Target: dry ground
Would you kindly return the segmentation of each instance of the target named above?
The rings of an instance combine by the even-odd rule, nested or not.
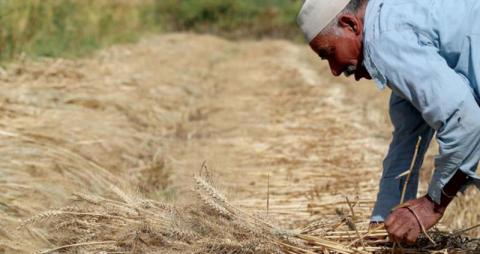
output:
[[[63,234],[61,225],[54,231],[45,228],[41,223],[21,228],[19,222],[43,211],[58,208],[70,211],[72,194],[106,195],[113,192],[120,196],[127,192],[154,200],[183,204],[188,203],[193,176],[201,173],[201,166],[204,162],[216,183],[235,205],[269,218],[286,228],[300,228],[319,220],[338,218],[338,210],[348,211],[347,197],[355,207],[359,227],[365,227],[376,195],[382,160],[388,146],[391,131],[387,115],[388,91],[378,92],[371,81],[355,84],[350,80],[331,77],[327,67],[318,61],[306,47],[283,41],[232,42],[214,37],[185,34],[173,34],[143,40],[138,44],[114,47],[98,53],[93,58],[74,61],[62,60],[21,61],[10,66],[0,74],[0,116],[0,250],[11,253],[36,251],[73,243],[57,237]],[[475,225],[479,220],[477,196],[470,195],[456,202],[443,224],[451,230]],[[432,154],[424,165],[422,192],[431,174]],[[87,234],[74,240],[79,242],[94,239]],[[81,249],[72,246],[71,252]]]

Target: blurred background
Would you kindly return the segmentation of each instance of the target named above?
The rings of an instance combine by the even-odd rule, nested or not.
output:
[[[5,61],[22,53],[28,56],[55,57],[68,57],[81,56],[94,50],[114,43],[131,42],[146,34],[174,31],[192,31],[206,33],[218,34],[231,39],[240,38],[262,38],[266,37],[283,38],[294,40],[302,40],[295,26],[295,15],[302,1],[286,0],[201,0],[48,0],[0,0],[0,40],[1,60]]]

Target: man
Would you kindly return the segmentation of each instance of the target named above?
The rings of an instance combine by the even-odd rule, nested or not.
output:
[[[371,219],[372,223],[384,223],[391,239],[396,242],[414,243],[423,230],[427,230],[439,222],[452,199],[469,184],[480,186],[480,181],[475,172],[480,156],[480,109],[478,105],[480,76],[480,15],[480,0],[306,0],[298,17],[299,24],[312,49],[323,59],[328,61],[333,75],[354,75],[356,80],[363,78],[373,79],[381,89],[388,87],[392,90],[390,105],[390,116],[394,126],[393,139],[383,165],[384,169],[377,200]],[[416,199],[419,171],[426,151],[434,134],[439,144],[439,153],[435,160],[435,171],[426,195]],[[397,180],[397,176],[408,170],[412,162],[418,138],[421,137],[418,153],[406,192],[406,203],[398,208],[406,176]]]

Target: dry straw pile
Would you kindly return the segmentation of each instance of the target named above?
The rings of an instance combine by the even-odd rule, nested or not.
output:
[[[130,195],[106,180],[102,180],[110,189],[110,197],[104,197],[78,193],[73,196],[70,206],[40,213],[22,222],[21,227],[28,232],[31,225],[42,225],[47,231],[46,236],[34,231],[29,232],[40,240],[48,236],[48,240],[58,243],[58,247],[42,251],[41,253],[54,253],[58,251],[73,251],[79,248],[86,252],[127,253],[247,253],[340,253],[344,254],[363,253],[389,253],[394,252],[390,243],[385,239],[386,235],[385,230],[358,231],[355,225],[354,218],[339,211],[339,221],[335,227],[327,228],[332,221],[313,224],[301,230],[285,230],[278,227],[267,218],[245,212],[231,204],[206,178],[196,177],[193,193],[196,197],[191,203],[181,206],[176,206]],[[445,251],[479,251],[480,241],[469,240],[459,234],[450,235],[432,232],[436,245],[432,245],[426,237],[422,237],[416,246],[396,248],[399,253],[445,253]],[[344,223],[351,231],[342,231],[337,228]]]

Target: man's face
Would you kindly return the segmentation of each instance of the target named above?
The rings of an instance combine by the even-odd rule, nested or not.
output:
[[[342,73],[348,76],[354,75],[357,81],[363,78],[372,79],[363,65],[363,25],[354,17],[340,17],[339,26],[331,32],[319,35],[310,42],[310,46],[319,56],[323,60],[328,60],[332,74],[339,77]]]

